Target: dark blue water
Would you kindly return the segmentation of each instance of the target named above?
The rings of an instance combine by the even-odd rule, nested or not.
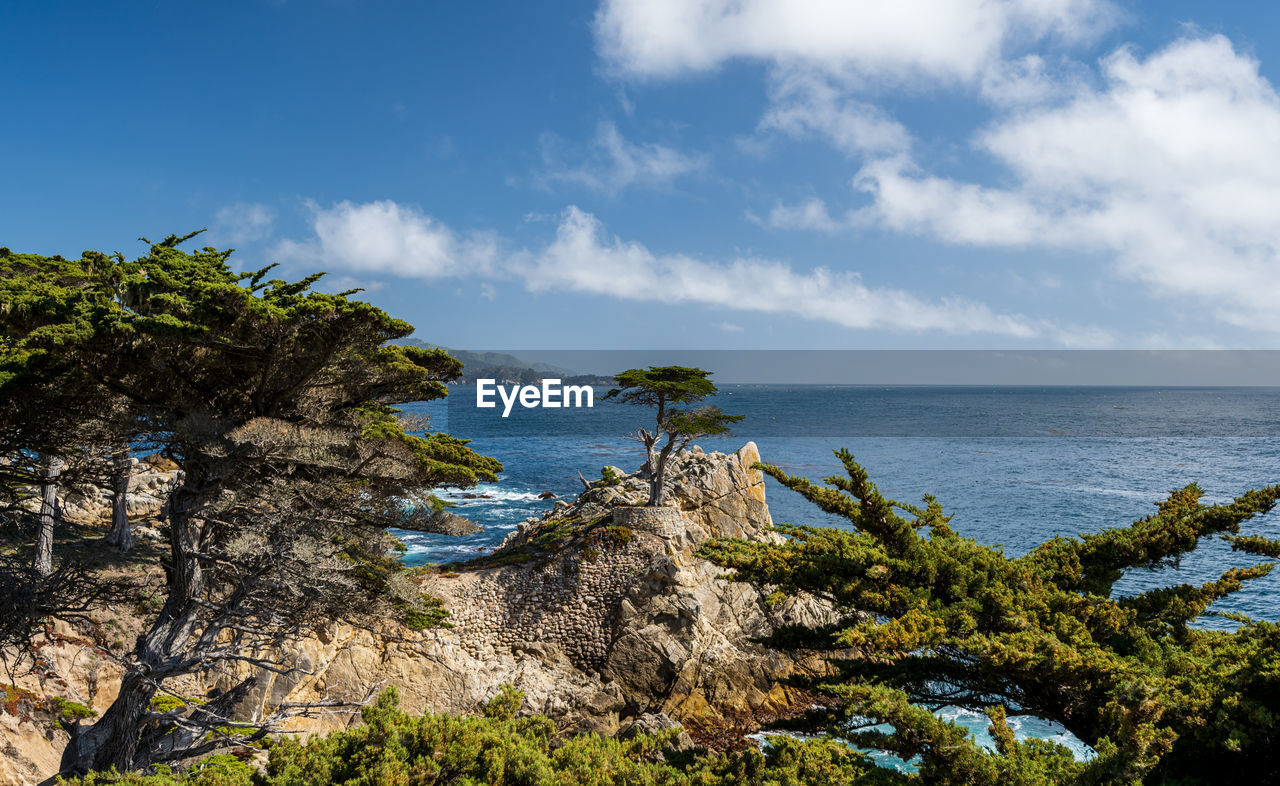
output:
[[[746,440],[755,440],[765,461],[814,479],[842,471],[831,450],[850,448],[886,495],[912,503],[928,492],[937,495],[959,532],[1018,556],[1054,535],[1074,535],[1129,523],[1154,511],[1153,505],[1170,490],[1197,481],[1210,501],[1225,501],[1251,488],[1280,483],[1280,389],[1016,388],[724,386],[714,403],[745,418],[731,439],[702,441],[705,449],[735,450]],[[442,496],[459,504],[456,511],[484,525],[485,532],[462,538],[404,532],[410,564],[458,560],[491,550],[521,519],[547,511],[553,503],[536,499],[543,490],[570,497],[579,491],[578,471],[593,480],[607,463],[632,471],[643,461],[639,445],[620,436],[647,423],[649,411],[601,401],[591,410],[517,410],[504,422],[490,410],[475,410],[473,387],[453,388],[451,401],[411,406],[406,411],[432,416],[432,427],[474,440],[473,448],[500,459],[506,468],[499,482],[468,490],[489,498],[468,500],[447,489]],[[1211,539],[1174,569],[1131,572],[1116,588],[1124,594],[1184,582],[1197,583],[1216,579],[1226,568],[1258,561]],[[1280,574],[1257,580],[1213,608],[1276,620]],[[766,495],[775,521],[840,526],[843,520],[828,516],[770,479]],[[1247,523],[1246,530],[1280,538],[1280,513]],[[1232,627],[1227,621],[1208,618],[1204,625]]]

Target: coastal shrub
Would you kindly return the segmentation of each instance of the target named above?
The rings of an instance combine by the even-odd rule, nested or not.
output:
[[[34,692],[14,686],[15,685],[0,685],[0,709],[6,714],[22,718],[29,718],[33,712],[44,709],[46,705],[44,699]]]
[[[488,553],[467,561],[447,563],[441,566],[452,572],[456,569],[461,570],[490,568],[525,563],[533,560],[535,555],[524,546],[515,546]]]
[[[271,747],[265,784],[349,784],[353,786],[379,786],[383,784],[541,784],[578,782],[559,778],[550,750],[555,725],[541,716],[518,718],[514,715],[523,696],[506,689],[482,709],[482,717],[454,717],[432,713],[414,717],[399,710],[396,692],[391,688],[362,712],[363,726],[302,744],[288,739]]]
[[[166,765],[155,765],[153,773],[120,773],[114,770],[90,773],[81,779],[67,780],[59,778],[58,783],[67,786],[253,786],[261,782],[254,768],[234,756],[223,754],[214,754],[184,770],[175,770]]]
[[[39,717],[48,720],[59,719],[74,721],[91,718],[97,715],[96,711],[80,703],[59,696],[46,697],[31,691],[9,684],[0,686],[0,712],[29,721]]]
[[[538,533],[533,539],[533,544],[536,548],[544,550],[557,550],[574,535],[580,532],[584,529],[581,521],[574,517],[560,519],[554,519],[540,527]]]
[[[422,608],[409,608],[403,611],[403,622],[409,629],[417,631],[439,627],[453,627],[447,620],[449,613],[443,606],[443,601],[435,597],[423,595]]]
[[[164,714],[182,708],[194,705],[201,705],[205,703],[203,699],[192,697],[182,697],[166,694],[153,697],[149,705],[150,712],[160,714]]]
[[[558,736],[554,723],[541,715],[519,717],[523,693],[504,684],[476,718],[437,714],[411,715],[399,710],[396,689],[389,689],[362,712],[363,725],[300,742],[288,738],[271,744],[264,772],[257,772],[234,756],[212,756],[181,772],[159,765],[152,774],[92,773],[81,779],[61,782],[70,786],[328,786],[433,785],[558,786],[798,786],[802,784],[851,784],[855,786],[884,786],[911,782],[909,776],[875,767],[866,756],[839,742],[775,737],[764,752],[754,749],[732,754],[674,754],[668,749],[678,729],[621,740],[593,734]]]
[[[883,497],[851,454],[836,451],[845,471],[819,485],[764,464],[758,467],[826,512],[847,518],[851,529],[778,524],[784,543],[723,539],[704,544],[700,555],[735,571],[736,578],[788,596],[803,594],[827,599],[843,618],[839,623],[779,629],[767,642],[776,648],[825,653],[832,671],[795,679],[796,684],[825,698],[796,728],[825,731],[862,747],[885,750],[917,763],[924,781],[934,783],[1216,783],[1227,773],[1245,783],[1280,783],[1280,626],[1233,614],[1237,630],[1212,630],[1194,625],[1213,603],[1272,571],[1280,544],[1259,534],[1240,535],[1241,524],[1272,509],[1280,495],[1280,485],[1248,492],[1227,504],[1205,505],[1195,484],[1171,492],[1153,514],[1130,525],[1075,538],[1057,537],[1017,559],[960,535],[931,495],[918,506]],[[1203,585],[1182,584],[1118,598],[1112,590],[1127,570],[1171,566],[1207,539],[1221,537],[1253,557],[1251,566],[1235,567]],[[1005,720],[1014,713],[1058,721],[1097,753],[1089,761],[1076,761],[1065,747],[1046,740],[1017,741]],[[963,727],[939,719],[932,710],[949,705],[987,713],[997,750],[984,750]]]
[[[96,711],[80,703],[60,697],[51,697],[50,702],[51,708],[58,717],[71,721],[91,718],[97,715]]]
[[[635,533],[631,528],[620,525],[610,525],[605,527],[605,531],[611,538],[616,547],[621,548],[635,540]]]

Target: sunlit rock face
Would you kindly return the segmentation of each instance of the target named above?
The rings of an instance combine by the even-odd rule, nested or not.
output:
[[[452,627],[413,631],[390,619],[370,629],[335,624],[319,634],[284,646],[283,660],[297,667],[291,674],[259,673],[256,687],[237,709],[241,719],[262,718],[283,703],[342,699],[358,702],[390,686],[397,686],[405,710],[470,713],[507,682],[525,692],[525,711],[550,715],[563,730],[626,735],[680,724],[701,743],[719,743],[755,729],[759,721],[790,711],[806,700],[776,682],[797,669],[822,668],[768,650],[752,641],[780,624],[828,618],[830,611],[816,600],[791,600],[774,607],[753,587],[723,580],[723,570],[694,555],[698,545],[714,537],[774,538],[756,446],[749,443],[736,453],[705,453],[696,447],[671,458],[665,507],[654,514],[638,508],[648,497],[648,475],[611,468],[574,500],[540,518],[527,520],[495,553],[473,563],[439,568],[423,575],[422,590],[443,600]],[[8,745],[12,767],[0,770],[0,783],[35,783],[53,774],[66,734],[16,722],[0,726],[0,745]],[[54,651],[51,667],[66,684],[58,694],[105,711],[119,686],[119,672],[109,660],[93,657],[91,648],[68,645]],[[142,525],[152,524],[180,470],[141,463],[132,484]],[[208,671],[174,686],[182,695],[203,696],[236,683],[248,667]],[[348,727],[352,712],[335,712],[291,721],[297,730],[323,732]],[[75,510],[90,518],[109,512],[109,499],[93,492],[77,492]],[[144,619],[113,609],[122,642],[139,632]],[[93,661],[92,683],[84,664]]]

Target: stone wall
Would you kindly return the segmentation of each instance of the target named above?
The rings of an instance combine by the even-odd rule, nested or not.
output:
[[[475,656],[492,647],[512,647],[521,643],[538,642],[559,646],[577,667],[597,672],[605,658],[617,620],[617,608],[638,577],[650,568],[652,552],[635,540],[622,545],[606,534],[595,538],[581,549],[572,549],[527,566],[484,571],[453,581],[444,578],[432,584],[432,590],[439,590],[442,583],[455,585],[447,588],[449,620],[457,632],[459,646]]]
[[[688,529],[688,525],[678,509],[670,507],[618,507],[613,510],[613,520],[615,524],[628,528],[636,532],[646,532],[665,539],[675,539]]]

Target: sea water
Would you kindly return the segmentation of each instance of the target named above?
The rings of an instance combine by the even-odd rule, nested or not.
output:
[[[926,492],[936,495],[958,532],[1017,557],[1056,535],[1072,536],[1126,524],[1155,512],[1154,503],[1192,481],[1204,488],[1206,502],[1225,502],[1250,489],[1280,483],[1280,388],[1076,388],[868,387],[725,385],[713,403],[744,418],[730,438],[699,441],[704,449],[731,451],[754,439],[764,461],[815,480],[843,471],[832,449],[845,447],[865,466],[883,494],[900,501],[917,503]],[[522,519],[547,512],[555,502],[538,498],[545,490],[569,500],[582,489],[577,473],[596,480],[605,464],[633,471],[643,462],[642,446],[624,436],[647,423],[651,411],[605,401],[588,410],[522,410],[523,422],[496,426],[465,405],[475,397],[471,387],[453,387],[451,401],[405,406],[406,413],[430,416],[432,427],[472,440],[471,448],[501,460],[505,469],[496,483],[437,492],[460,513],[482,525],[485,531],[461,538],[421,533],[399,533],[408,549],[404,560],[411,565],[467,559],[491,551]],[[1126,594],[1162,586],[1213,580],[1229,567],[1254,564],[1258,559],[1233,551],[1218,538],[1209,538],[1175,568],[1131,570],[1115,589]],[[1277,620],[1280,574],[1247,583],[1244,589],[1212,608]],[[841,526],[845,520],[824,513],[768,478],[766,495],[774,521]],[[1280,538],[1280,513],[1275,512],[1246,523],[1245,530]],[[1231,627],[1231,622],[1209,617],[1203,625]]]
[[[926,492],[937,496],[957,532],[1016,556],[1057,535],[1073,536],[1128,524],[1155,511],[1154,503],[1193,481],[1205,490],[1205,502],[1225,502],[1250,489],[1280,483],[1280,388],[1069,388],[880,387],[725,385],[714,402],[730,413],[744,415],[731,438],[700,441],[705,450],[734,451],[749,439],[756,442],[764,461],[815,480],[843,471],[831,450],[846,447],[865,466],[883,494],[900,501],[917,502]],[[461,538],[401,532],[409,565],[462,560],[491,551],[522,519],[547,512],[555,502],[538,498],[546,490],[568,500],[581,490],[578,473],[595,480],[605,464],[632,471],[644,461],[640,444],[623,436],[648,423],[651,411],[604,401],[583,412],[526,410],[499,428],[466,405],[475,397],[472,388],[458,386],[451,391],[452,404],[433,402],[405,407],[412,414],[430,416],[432,427],[472,440],[472,448],[504,462],[500,480],[469,489],[444,489],[439,495],[457,505],[455,511],[481,524],[485,531]],[[1235,552],[1218,538],[1210,538],[1175,567],[1130,570],[1114,589],[1122,595],[1159,587],[1216,580],[1228,567],[1255,564],[1260,559]],[[1271,621],[1280,618],[1279,573],[1246,583],[1243,590],[1211,607]],[[768,478],[767,499],[774,521],[833,526],[846,525]],[[1083,756],[1088,750],[1061,728],[1038,718],[1017,719],[1019,735],[1065,740]],[[1244,531],[1280,538],[1280,511],[1246,522]],[[945,711],[985,740],[985,717],[957,709]],[[1234,628],[1231,621],[1209,615],[1198,623],[1206,627]]]

